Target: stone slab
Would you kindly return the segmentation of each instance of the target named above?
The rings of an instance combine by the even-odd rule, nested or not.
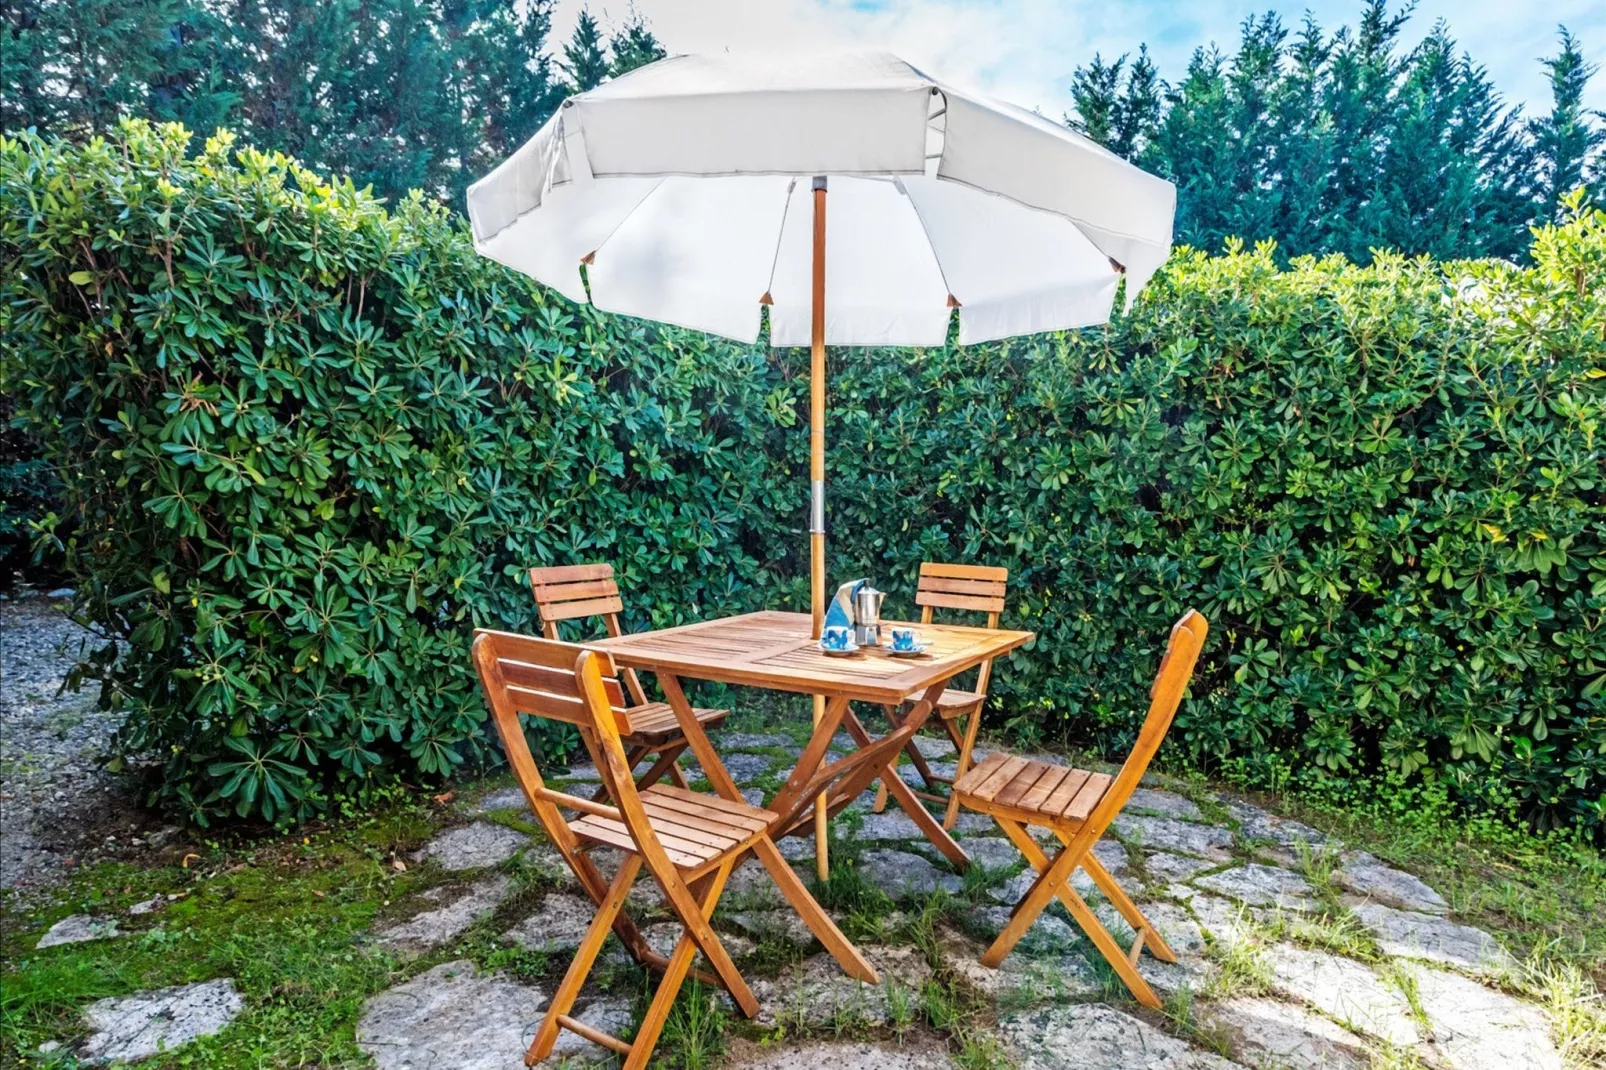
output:
[[[1405,967],[1415,983],[1418,1001],[1431,1023],[1433,1047],[1442,1055],[1443,1061],[1459,1070],[1561,1070],[1563,1062],[1552,1040],[1547,1017],[1538,1006],[1488,988],[1472,980],[1448,972],[1422,967]]]
[[[898,841],[924,841],[925,837],[921,830],[907,814],[894,803],[889,805],[887,810],[880,814],[868,813],[863,815],[859,831],[853,834],[856,839],[869,842]]]
[[[1063,907],[1052,905],[1041,913],[1017,945],[1013,954],[1037,958],[1053,957],[1075,947],[1078,939],[1078,930],[1060,916]],[[968,925],[990,942],[1001,932],[1011,916],[1012,906],[991,906],[972,909],[965,917]]]
[[[1189,857],[1165,851],[1151,851],[1144,855],[1144,865],[1150,877],[1159,883],[1163,884],[1188,881],[1197,875],[1218,865],[1217,861]]]
[[[103,919],[85,915],[71,915],[55,923],[43,934],[35,946],[37,950],[55,946],[118,937],[120,933],[116,919]]]
[[[905,1010],[912,1020],[919,1012],[918,990],[931,972],[923,955],[915,948],[860,946],[859,950],[882,977],[882,984],[872,986],[845,975],[833,957],[821,953],[785,969],[778,977],[750,980],[750,985],[761,1006],[757,1022],[769,1028],[784,1025],[791,1029],[874,1027],[890,1024],[896,1016],[895,1000],[907,999]]]
[[[1148,811],[1172,818],[1194,821],[1202,821],[1204,817],[1197,804],[1186,797],[1173,792],[1140,787],[1134,790],[1126,805],[1127,810]]]
[[[1228,810],[1239,823],[1238,836],[1244,840],[1271,843],[1293,851],[1300,843],[1311,849],[1319,849],[1335,842],[1324,833],[1294,820],[1280,817],[1251,804],[1238,801],[1230,801],[1226,804]]]
[[[1367,852],[1353,851],[1341,855],[1341,864],[1333,873],[1334,882],[1349,891],[1392,907],[1419,913],[1442,915],[1448,912],[1448,904],[1434,889],[1410,873],[1388,866]]]
[[[1103,994],[1102,980],[1079,950],[1045,957],[1035,957],[1028,954],[1010,954],[996,970],[982,965],[980,959],[987,945],[945,926],[938,933],[943,964],[982,995],[995,999],[1009,998],[1022,1005],[1051,1000],[1078,1000]]]
[[[863,853],[859,860],[859,869],[867,881],[895,899],[909,897],[923,897],[940,888],[952,893],[960,891],[964,883],[958,875],[939,867],[922,856],[889,848],[883,848]]]
[[[474,815],[479,815],[495,811],[517,811],[528,814],[529,806],[520,788],[513,786],[503,788],[487,793],[465,807],[465,812]]]
[[[1313,888],[1303,877],[1285,869],[1254,863],[1195,879],[1192,883],[1201,888],[1255,906],[1308,912],[1319,905]]]
[[[973,863],[990,870],[1007,870],[1025,865],[1025,859],[1017,848],[1007,840],[996,838],[983,838],[979,837],[972,840],[964,846],[964,850]]]
[[[748,1053],[735,1053],[723,1065],[731,1070],[955,1070],[958,1066],[945,1050],[933,1043],[907,1047],[847,1041],[812,1042],[779,1050],[767,1046]]]
[[[511,1070],[521,1064],[523,1053],[534,1035],[546,997],[541,989],[492,974],[481,974],[473,964],[465,960],[440,965],[367,1000],[356,1029],[358,1045],[373,1058],[379,1070]]]
[[[1140,845],[1145,848],[1158,848],[1176,853],[1224,861],[1231,857],[1229,849],[1233,841],[1232,833],[1228,829],[1165,818],[1122,813],[1112,824],[1112,830],[1130,845]]]
[[[93,1032],[80,1046],[79,1055],[85,1062],[136,1061],[164,1051],[170,1051],[201,1037],[218,1033],[243,1010],[244,1002],[231,979],[226,978],[96,1001],[84,1009],[84,1019]]]
[[[1211,937],[1228,945],[1234,944],[1248,935],[1255,925],[1266,920],[1272,912],[1211,895],[1197,894],[1186,900],[1189,907],[1204,929]]]
[[[486,821],[478,821],[469,825],[444,831],[414,856],[419,861],[432,861],[447,871],[456,872],[496,865],[507,860],[529,843],[529,837],[512,829]]]
[[[596,912],[595,906],[589,898],[564,892],[548,893],[534,912],[504,934],[504,938],[532,952],[549,953],[571,950],[578,947]]]
[[[1241,1061],[1260,1070],[1363,1070],[1371,1064],[1363,1039],[1340,1026],[1297,1005],[1264,998],[1237,998],[1206,1008],[1201,1016],[1205,1024],[1224,1030],[1231,1039],[1233,1051]]]
[[[492,874],[472,886],[450,903],[433,910],[423,912],[380,933],[375,941],[381,946],[408,952],[421,952],[447,943],[493,912],[506,897],[511,887],[511,880],[503,874]]]
[[[792,737],[782,734],[749,733],[723,730],[717,730],[712,738],[723,761],[725,749],[738,750],[765,749],[797,749]]]
[[[1458,924],[1439,916],[1398,910],[1373,902],[1353,908],[1353,913],[1372,934],[1383,951],[1392,956],[1430,961],[1472,971],[1489,971],[1515,966],[1514,960],[1487,932],[1474,927]]]
[[[1068,1006],[1050,1006],[1007,1017],[1000,1024],[1001,1035],[1016,1054],[1020,1070],[1241,1070],[1241,1065],[1192,1046],[1135,1017],[1100,1004],[1077,1004]]]
[[[1413,1045],[1424,1039],[1403,992],[1386,982],[1370,967],[1346,958],[1281,943],[1267,950],[1265,957],[1274,989],[1286,998],[1304,1002],[1355,1031],[1401,1046]]]

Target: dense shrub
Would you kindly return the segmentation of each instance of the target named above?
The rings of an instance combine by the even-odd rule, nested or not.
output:
[[[764,356],[685,333],[657,333],[556,302],[523,280],[476,256],[447,211],[416,199],[388,211],[364,194],[218,136],[190,159],[182,130],[130,124],[118,139],[77,148],[29,140],[4,144],[7,351],[28,414],[61,467],[65,503],[82,528],[73,553],[82,614],[127,644],[121,662],[96,661],[105,699],[129,708],[122,749],[161,762],[159,797],[198,816],[223,809],[270,818],[307,814],[328,792],[381,775],[442,775],[483,752],[482,705],[466,659],[471,625],[532,628],[535,615],[521,567],[593,557],[617,560],[640,624],[663,624],[779,599],[792,569],[751,551],[797,514],[797,486],[774,477],[763,440],[784,397]]]
[[[604,557],[622,567],[639,625],[803,600],[804,352],[751,350],[579,310],[476,257],[453,220],[415,200],[387,212],[360,193],[218,138],[187,160],[184,134],[136,126],[80,149],[25,140],[3,144],[6,366],[26,419],[47,436],[80,536],[71,552],[85,615],[126,640],[124,658],[87,667],[130,712],[124,749],[163,762],[162,797],[191,811],[297,815],[372,775],[440,775],[486,750],[465,651],[470,624],[531,625],[521,565]],[[1606,814],[1606,516],[1600,483],[1606,305],[1606,221],[1597,213],[1537,237],[1531,271],[1496,263],[1298,261],[1280,271],[1269,251],[1177,255],[1131,315],[1104,329],[973,348],[832,353],[832,578],[871,574],[904,611],[916,563],[935,556],[1010,565],[1015,621],[1041,636],[995,676],[995,714],[1019,733],[1050,733],[1116,752],[1129,743],[1167,623],[1189,604],[1213,618],[1212,640],[1173,739],[1192,761],[1274,786],[1292,773],[1350,777],[1390,771],[1445,780],[1465,799],[1519,800],[1531,818],[1601,828]]]

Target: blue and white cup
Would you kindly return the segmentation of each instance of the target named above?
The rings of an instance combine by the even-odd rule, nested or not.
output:
[[[891,648],[895,651],[904,652],[917,650],[917,634],[914,628],[906,627],[893,627],[891,631]]]
[[[823,629],[821,642],[824,648],[831,650],[847,650],[850,644],[851,629],[845,626],[830,626]]]

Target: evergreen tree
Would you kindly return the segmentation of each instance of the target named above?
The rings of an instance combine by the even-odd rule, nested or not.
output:
[[[1537,177],[1534,194],[1538,222],[1558,221],[1560,199],[1592,178],[1596,183],[1595,194],[1599,197],[1600,150],[1606,143],[1606,128],[1599,123],[1600,113],[1591,113],[1581,105],[1585,87],[1597,68],[1585,62],[1576,40],[1565,27],[1560,27],[1561,51],[1543,62],[1549,74],[1553,103],[1550,115],[1530,121],[1529,132],[1535,150]]]
[[[1157,71],[1144,45],[1126,75],[1124,84],[1121,77],[1128,58],[1125,54],[1107,66],[1096,53],[1090,67],[1076,70],[1071,93],[1078,117],[1066,116],[1066,122],[1123,157],[1136,158],[1143,152],[1159,118],[1161,103],[1161,89]]]
[[[616,77],[665,57],[667,52],[651,31],[645,17],[633,6],[624,24],[611,34],[609,39],[610,65],[610,76]]]
[[[108,128],[123,116],[143,113],[150,84],[162,77],[164,56],[172,31],[186,13],[181,0],[4,0],[4,82],[0,89],[0,120],[6,130],[36,127],[43,133],[77,135]]]
[[[587,9],[582,9],[570,39],[563,47],[563,60],[558,63],[570,95],[586,91],[599,85],[610,75],[610,65],[605,54],[603,33],[597,21]]]
[[[1443,22],[1408,53],[1398,49],[1409,11],[1393,13],[1384,0],[1367,0],[1357,25],[1326,35],[1309,16],[1291,38],[1274,13],[1245,20],[1237,50],[1229,57],[1213,46],[1196,50],[1184,77],[1150,105],[1158,76],[1097,57],[1072,78],[1075,115],[1066,120],[1114,151],[1176,181],[1179,193],[1176,232],[1180,241],[1214,250],[1228,237],[1276,240],[1283,255],[1338,252],[1364,263],[1377,247],[1445,257],[1525,255],[1530,224],[1554,218],[1560,197],[1583,182],[1597,182],[1606,130],[1580,103],[1592,70],[1564,28],[1559,55],[1547,61],[1555,100],[1549,117],[1531,121],[1503,103],[1483,68],[1459,50]]]

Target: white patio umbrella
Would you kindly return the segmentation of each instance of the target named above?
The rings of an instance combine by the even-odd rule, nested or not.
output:
[[[1128,304],[1169,255],[1175,199],[1174,186],[1142,171],[1055,121],[945,84],[884,51],[829,55],[688,55],[664,59],[570,99],[524,146],[467,192],[476,250],[584,303],[607,311],[654,319],[750,342],[759,336],[762,306],[769,305],[773,346],[811,345],[811,608],[818,637],[825,608],[824,474],[825,346],[942,345],[956,309],[961,344],[1106,322],[1123,272]],[[826,199],[833,224],[826,242]]]

